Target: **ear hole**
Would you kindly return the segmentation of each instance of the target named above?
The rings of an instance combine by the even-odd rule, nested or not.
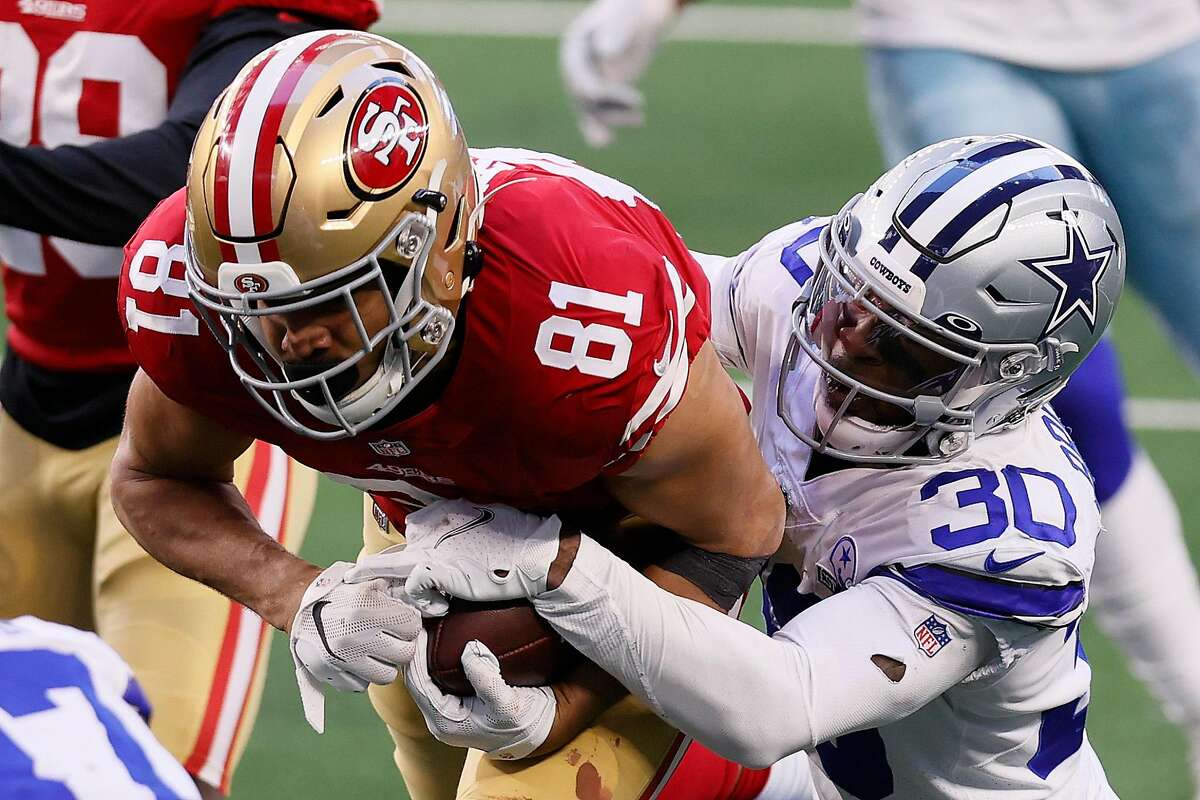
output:
[[[509,575],[510,571],[506,569],[493,569],[493,575],[498,578],[502,579],[506,579]]]
[[[872,662],[892,683],[899,683],[903,678],[906,672],[906,665],[902,662],[888,656],[880,654],[876,654],[871,657]]]
[[[339,86],[331,95],[317,114],[316,117],[321,118],[334,108],[343,98],[343,89]]]
[[[465,209],[465,197],[461,197],[456,207],[454,216],[451,223],[444,249],[449,251],[460,240],[462,232],[463,213]]]
[[[413,74],[403,63],[394,61],[376,63],[374,66],[378,69],[394,72],[412,78],[416,78]]]
[[[357,205],[350,208],[339,210],[332,210],[327,213],[327,220],[332,221],[339,221],[348,219],[358,207]]]

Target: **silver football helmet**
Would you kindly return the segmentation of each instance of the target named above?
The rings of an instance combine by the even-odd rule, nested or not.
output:
[[[1079,162],[1053,146],[1018,135],[964,137],[937,143],[910,156],[849,202],[821,233],[819,262],[796,307],[784,372],[795,369],[801,350],[823,370],[815,392],[816,432],[794,422],[780,401],[786,423],[796,435],[821,452],[858,462],[937,463],[962,454],[976,437],[1013,426],[1053,397],[1099,340],[1110,321],[1123,285],[1126,256],[1121,223],[1107,192]]]

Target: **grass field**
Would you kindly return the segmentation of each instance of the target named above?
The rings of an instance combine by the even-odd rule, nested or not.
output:
[[[670,44],[644,84],[649,103],[647,129],[624,134],[612,150],[589,152],[578,138],[558,82],[554,44],[544,39],[432,37],[392,34],[423,54],[448,85],[473,146],[512,145],[561,153],[635,185],[662,206],[695,249],[732,253],[777,225],[811,213],[832,213],[848,195],[867,185],[881,167],[864,102],[863,77],[858,53],[850,48],[712,44]],[[327,733],[319,738],[304,726],[283,639],[277,635],[270,678],[256,733],[245,756],[233,795],[236,799],[342,796],[402,798],[406,795],[389,759],[389,740],[363,697],[330,697]],[[1089,626],[1084,637],[1096,672],[1088,728],[1118,792],[1124,797],[1178,800],[1190,796],[1183,743],[1101,635]],[[1123,304],[1116,325],[1133,395],[1200,399],[1200,385],[1172,354],[1145,308],[1133,297]],[[319,562],[352,557],[357,549],[360,502],[353,491],[325,483],[303,554]],[[1141,432],[1139,438],[1167,475],[1189,522],[1200,523],[1200,475],[1195,468],[1200,433]]]
[[[560,153],[633,184],[661,205],[694,249],[733,253],[776,226],[805,215],[835,212],[845,198],[868,184],[882,168],[865,107],[862,69],[857,51],[846,47],[710,44],[668,44],[644,85],[649,102],[647,129],[623,134],[615,147],[604,152],[589,152],[578,137],[558,79],[554,42],[544,39],[410,36],[389,32],[422,54],[446,82],[473,146],[508,145]],[[337,797],[406,798],[405,790],[389,759],[390,741],[363,696],[330,696],[325,735],[314,735],[303,722],[284,637],[275,635],[269,682],[256,729],[232,792],[235,800]],[[1084,638],[1096,673],[1088,729],[1118,791],[1123,797],[1177,800],[1190,797],[1183,743],[1098,631],[1087,626]],[[1172,354],[1145,308],[1131,297],[1118,313],[1117,334],[1133,395],[1200,400],[1200,384]],[[325,482],[302,554],[318,563],[354,558],[359,546],[361,503],[355,491]],[[1140,432],[1139,437],[1167,476],[1193,528],[1193,552],[1200,556],[1200,473],[1196,469],[1200,432]],[[822,0],[812,5],[844,6],[843,0]]]

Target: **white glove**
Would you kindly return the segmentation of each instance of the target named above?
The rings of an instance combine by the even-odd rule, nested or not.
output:
[[[479,749],[493,760],[512,760],[527,757],[544,743],[551,730],[556,715],[556,697],[549,687],[514,687],[507,684],[501,675],[498,661],[492,652],[479,641],[469,642],[460,658],[466,677],[475,689],[476,696],[467,698],[444,694],[433,682],[429,675],[426,656],[427,636],[423,631],[417,641],[416,653],[405,672],[406,685],[434,737],[448,745]]]
[[[403,589],[395,583],[378,579],[349,585],[342,578],[354,565],[347,562],[337,562],[326,569],[311,583],[303,596],[290,631],[290,644],[306,720],[318,733],[323,732],[324,720],[323,687],[327,685],[342,691],[362,692],[370,684],[390,684],[412,658],[422,626],[420,613],[404,599]]]
[[[643,122],[643,97],[635,86],[649,66],[662,36],[678,12],[677,0],[595,0],[567,27],[560,44],[560,68],[566,87],[576,106],[581,131],[587,144],[600,148],[611,143],[616,127],[640,127]]]
[[[344,578],[349,583],[374,579],[405,580],[408,599],[426,616],[441,616],[449,609],[446,594],[472,601],[486,602],[531,598],[545,591],[548,571],[558,552],[561,521],[555,516],[544,518],[501,505],[477,505],[463,500],[441,501],[409,515],[406,522],[407,548],[392,548],[364,558]]]

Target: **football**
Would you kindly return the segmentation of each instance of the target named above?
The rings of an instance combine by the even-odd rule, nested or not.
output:
[[[472,696],[475,692],[462,670],[461,655],[467,643],[475,639],[486,645],[498,659],[503,677],[512,686],[538,686],[551,684],[577,662],[581,655],[558,635],[535,611],[527,600],[490,603],[477,603],[453,600],[446,616],[424,620],[428,635],[428,662],[431,678],[443,692],[461,696]]]

